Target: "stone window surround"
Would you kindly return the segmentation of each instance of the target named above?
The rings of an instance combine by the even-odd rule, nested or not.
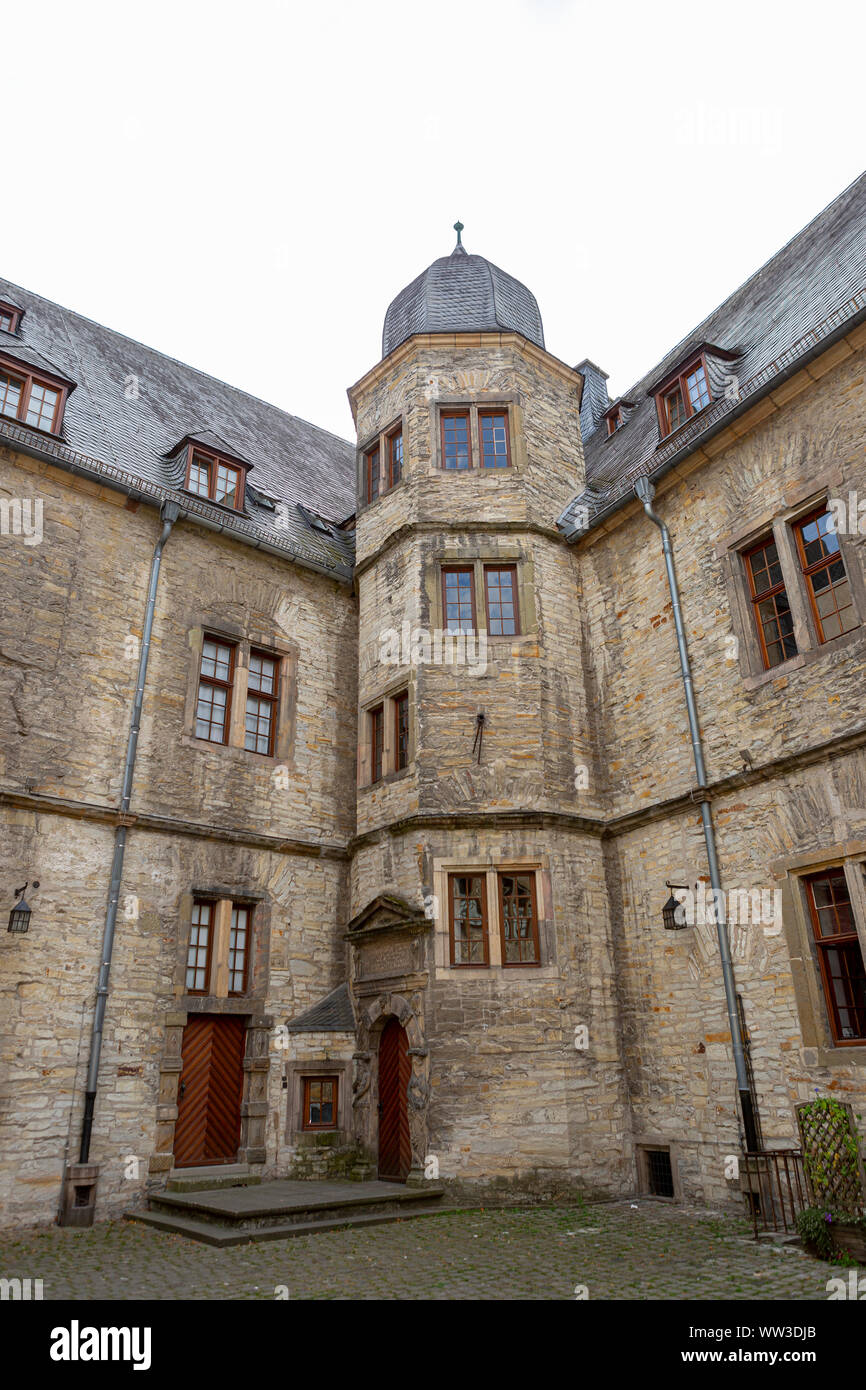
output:
[[[840,550],[846,567],[859,626],[824,643],[820,642],[800,563],[794,531],[795,524],[845,487],[836,469],[823,484],[801,494],[793,504],[768,511],[719,543],[714,550],[715,558],[721,560],[733,630],[738,640],[738,662],[745,689],[752,690],[820,658],[826,652],[863,639],[862,626],[866,609],[866,589],[856,550],[845,536],[839,534]],[[760,642],[755,626],[744,554],[764,537],[772,535],[776,543],[793,620],[798,651],[796,655],[767,670],[764,665]]]
[[[817,1050],[817,1066],[828,1066],[866,1063],[866,1043],[838,1043],[833,1039],[821,977],[817,949],[803,879],[828,868],[843,867],[861,948],[866,961],[866,841],[847,841],[818,850],[808,851],[773,862],[772,869],[776,880],[781,882],[783,929],[789,952],[792,980],[804,1047]]]
[[[363,788],[375,789],[402,778],[410,772],[416,755],[414,686],[412,681],[402,674],[385,686],[379,694],[366,700],[360,710],[358,745],[358,785]],[[407,765],[399,769],[395,768],[396,754],[396,717],[395,698],[404,693],[408,695],[409,739]],[[376,783],[371,782],[372,770],[372,745],[370,735],[370,712],[380,706],[384,708],[382,776]]]
[[[679,1202],[683,1200],[681,1180],[679,1170],[679,1147],[676,1143],[662,1141],[656,1142],[646,1139],[635,1142],[635,1156],[637,1171],[638,1191],[639,1195],[650,1196],[659,1201]],[[650,1187],[648,1153],[661,1151],[669,1153],[673,1190],[673,1196],[668,1198],[653,1194]]]
[[[436,557],[434,584],[426,584],[432,628],[445,631],[445,621],[442,578],[442,569],[455,568],[473,569],[473,594],[478,633],[485,632],[489,650],[495,658],[500,652],[510,656],[512,647],[524,644],[534,648],[538,640],[533,559],[514,543],[504,542],[469,555],[464,550],[453,547],[447,548]],[[498,565],[515,567],[519,631],[515,636],[489,635],[486,627],[487,615],[484,570]]]
[[[352,1079],[353,1063],[351,1059],[337,1058],[323,1059],[318,1055],[307,1057],[303,1056],[287,1059],[284,1065],[284,1075],[287,1081],[287,1094],[285,1136],[287,1144],[294,1145],[303,1142],[309,1143],[312,1136],[337,1132],[349,1133],[351,1129],[352,1111]],[[335,1076],[338,1080],[337,1113],[335,1124],[329,1128],[304,1129],[302,1124],[303,1090],[303,1080],[310,1078],[316,1079],[323,1076]],[[354,1036],[350,1044],[354,1048]]]
[[[555,933],[549,860],[546,855],[499,858],[488,856],[466,856],[459,858],[435,858],[433,863],[435,979],[490,979],[492,971],[501,979],[513,977],[524,982],[529,978],[558,978],[559,972],[556,962]],[[535,875],[541,965],[503,965],[501,954],[501,931],[497,875],[510,872]],[[484,966],[451,965],[450,947],[448,880],[453,873],[483,875],[486,882],[489,965]]]
[[[185,746],[213,750],[244,761],[252,759],[269,766],[289,762],[294,745],[298,652],[297,646],[259,627],[244,628],[219,616],[204,615],[188,632],[188,644],[192,656],[188,676],[181,741]],[[235,645],[235,656],[228,742],[222,744],[195,737],[195,727],[202,649],[206,634]],[[244,748],[246,700],[250,649],[261,650],[279,662],[279,692],[276,711],[276,730],[271,754],[258,753]]]
[[[178,935],[174,980],[174,993],[178,1007],[194,1012],[226,1012],[249,1013],[255,1001],[262,1008],[267,994],[269,973],[270,905],[261,891],[220,885],[197,886],[182,895],[178,907]],[[211,927],[212,932],[210,992],[206,994],[187,994],[185,981],[193,901],[208,899],[215,905]],[[242,905],[251,909],[248,934],[246,992],[241,995],[228,995],[228,947],[232,905]]]
[[[358,502],[357,513],[377,504],[384,496],[394,492],[406,482],[406,451],[407,441],[404,415],[401,413],[391,419],[386,426],[365,437],[357,449],[356,468],[356,487]],[[403,435],[403,469],[401,477],[393,487],[389,485],[388,439],[399,430]],[[378,445],[379,451],[379,491],[377,497],[368,501],[367,494],[367,454]]]
[[[430,427],[430,461],[428,471],[446,475],[450,478],[508,477],[524,468],[526,461],[523,436],[520,396],[514,392],[477,391],[458,394],[439,394],[432,403]],[[488,468],[481,465],[480,437],[478,422],[478,412],[499,409],[508,416],[510,465],[505,468]],[[471,466],[466,470],[444,469],[442,465],[442,439],[441,414],[464,410],[470,414],[470,433]]]

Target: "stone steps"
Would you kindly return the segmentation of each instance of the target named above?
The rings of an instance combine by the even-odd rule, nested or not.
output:
[[[228,1164],[216,1166],[206,1166],[172,1170],[166,1184],[166,1191],[175,1192],[185,1192],[203,1190],[210,1190],[227,1187],[260,1185],[261,1181],[260,1177],[251,1173],[247,1164]]]
[[[231,1246],[253,1241],[272,1240],[346,1227],[363,1227],[445,1211],[441,1204],[444,1187],[430,1183],[421,1188],[377,1181],[356,1183],[277,1181],[250,1186],[234,1186],[161,1192],[150,1196],[147,1209],[133,1209],[124,1213],[127,1219],[217,1246]]]

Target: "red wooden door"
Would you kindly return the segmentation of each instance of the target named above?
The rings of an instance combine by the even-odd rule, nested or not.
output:
[[[239,1145],[243,1073],[242,1064],[245,1046],[246,1026],[244,1019],[234,1016],[199,1015],[191,1017],[184,1030],[182,1049],[182,1068],[178,1091],[178,1116],[175,1127],[174,1161],[176,1168],[235,1162]]]
[[[408,1115],[408,1089],[411,1071],[407,1034],[396,1018],[391,1018],[380,1036],[378,1073],[379,1091],[379,1157],[378,1174],[380,1179],[404,1182],[411,1166],[411,1150]]]

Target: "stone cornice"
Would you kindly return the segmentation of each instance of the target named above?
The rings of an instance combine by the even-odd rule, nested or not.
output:
[[[135,813],[123,815],[114,807],[11,788],[0,788],[0,803],[39,813],[60,815],[115,826],[122,824],[153,833],[211,839],[277,853],[347,861],[361,849],[388,836],[433,829],[526,827],[536,829],[557,828],[602,839],[612,839],[657,820],[692,811],[704,800],[712,801],[804,768],[842,757],[866,747],[866,726],[851,732],[782,756],[767,763],[717,779],[702,791],[695,788],[617,816],[586,816],[571,812],[523,809],[492,811],[463,810],[447,812],[418,813],[381,825],[351,838],[345,846],[263,834],[244,829],[208,825],[177,818]]]
[[[703,790],[693,788],[674,796],[617,816],[583,816],[576,813],[545,810],[472,811],[419,813],[379,826],[355,836],[349,843],[348,850],[352,856],[367,845],[379,842],[385,837],[432,829],[490,829],[520,827],[536,829],[556,828],[605,840],[614,838],[655,821],[695,811],[702,801],[716,801],[730,794],[819,763],[842,757],[866,747],[866,727],[783,756],[768,763],[718,779]]]
[[[360,394],[376,384],[420,348],[452,350],[483,348],[513,347],[573,385],[582,394],[583,378],[581,373],[515,332],[492,333],[458,333],[416,334],[407,340],[346,390],[354,418],[356,402]]]
[[[179,818],[139,813],[121,813],[114,807],[10,788],[0,788],[0,803],[37,813],[58,815],[100,823],[115,827],[121,825],[148,832],[216,840],[277,853],[303,855],[308,857],[344,860],[348,859],[348,850],[343,846],[259,833],[245,828],[223,827],[199,823]]]
[[[413,534],[464,534],[468,533],[484,535],[497,534],[536,534],[557,544],[568,545],[564,535],[553,526],[545,526],[536,522],[517,520],[483,521],[467,519],[461,522],[444,518],[434,521],[406,521],[386,536],[376,549],[357,563],[355,569],[355,581],[393,548]]]

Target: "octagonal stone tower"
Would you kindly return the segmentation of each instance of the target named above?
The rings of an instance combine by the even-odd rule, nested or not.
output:
[[[355,1132],[376,1158],[381,1176],[421,1181],[436,1171],[453,1183],[573,1184],[586,1190],[622,1191],[624,1164],[622,1079],[602,845],[597,828],[600,777],[585,663],[576,560],[553,521],[585,479],[579,424],[581,376],[546,351],[538,303],[525,286],[480,256],[468,254],[459,242],[399,294],[386,313],[382,360],[348,391],[358,435],[357,579],[359,606],[359,728],[357,830],[352,867],[351,975],[359,1032],[354,1089]]]

